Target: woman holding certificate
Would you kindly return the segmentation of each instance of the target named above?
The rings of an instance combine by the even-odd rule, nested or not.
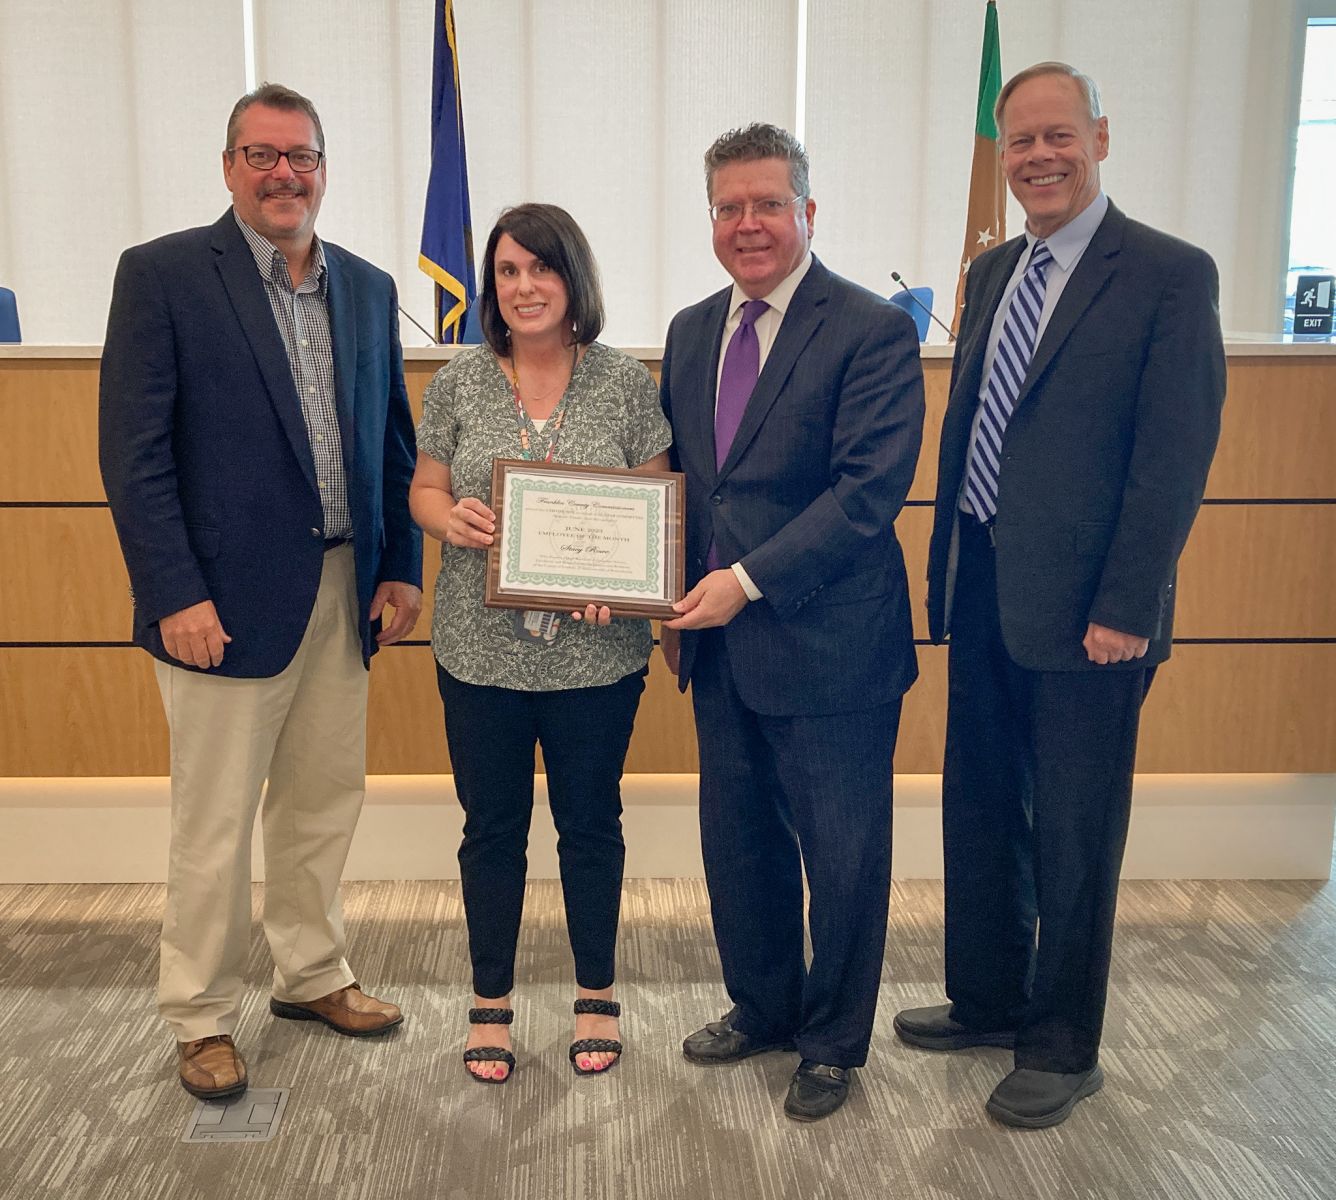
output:
[[[449,750],[466,823],[459,855],[475,993],[464,1063],[476,1081],[502,1083],[516,1066],[509,1038],[514,967],[525,885],[527,840],[533,800],[535,743],[544,755],[577,988],[571,1066],[582,1076],[607,1070],[621,1055],[613,981],[623,862],[620,780],[652,642],[647,620],[611,620],[606,606],[567,615],[484,608],[486,552],[497,532],[491,494],[493,459],[666,470],[670,435],[652,378],[641,363],[596,341],[604,320],[596,265],[586,238],[569,214],[554,205],[526,204],[506,211],[490,234],[482,267],[479,309],[485,344],[460,353],[438,372],[426,390],[410,506],[423,530],[442,541],[442,567],[436,583],[432,637]]]

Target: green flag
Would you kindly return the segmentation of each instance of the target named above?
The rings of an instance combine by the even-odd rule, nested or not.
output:
[[[965,279],[974,257],[1005,239],[1006,188],[998,151],[998,133],[994,118],[994,108],[1002,84],[999,31],[996,4],[989,0],[986,9],[975,124],[974,145],[965,236],[957,288],[952,332],[958,331],[965,290]]]

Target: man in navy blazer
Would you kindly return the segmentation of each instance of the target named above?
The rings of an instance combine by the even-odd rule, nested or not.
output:
[[[931,1050],[1014,1045],[1015,1067],[992,1092],[987,1111],[1006,1124],[1030,1128],[1057,1124],[1103,1083],[1097,1059],[1106,997],[1119,874],[1128,825],[1140,708],[1154,669],[1170,655],[1176,564],[1200,504],[1218,436],[1226,380],[1215,267],[1206,252],[1125,217],[1102,193],[1098,174],[1110,136],[1094,82],[1066,64],[1047,62],[1024,70],[1002,89],[996,107],[1003,170],[1027,217],[1026,233],[978,257],[970,269],[942,436],[929,572],[929,627],[934,642],[951,638],[943,801],[946,899],[946,992],[951,1003],[899,1013],[894,1024],[902,1040]]]
[[[699,745],[702,844],[716,937],[732,1011],[686,1039],[683,1053],[694,1063],[732,1062],[766,1050],[796,1049],[802,1057],[784,1102],[787,1115],[803,1121],[826,1117],[846,1099],[851,1071],[866,1061],[880,978],[889,901],[891,776],[901,697],[916,677],[904,563],[893,525],[911,483],[921,442],[925,399],[913,321],[898,308],[832,273],[809,253],[815,215],[804,148],[782,128],[754,125],[722,136],[705,155],[714,249],[735,284],[675,316],[667,335],[662,371],[662,401],[673,428],[675,465],[686,474],[688,593],[664,628],[665,652],[692,691]],[[804,962],[803,869],[810,893],[811,967]]]
[[[421,607],[421,542],[406,503],[416,450],[398,340],[395,286],[388,275],[313,234],[326,179],[323,131],[309,99],[267,83],[238,101],[229,121],[222,168],[234,205],[215,225],[177,233],[124,252],[114,284],[100,383],[100,454],[104,483],[133,588],[135,642],[153,655],[171,738],[172,840],[161,951],[159,1009],[177,1038],[180,1081],[192,1095],[214,1099],[239,1094],[248,1084],[245,1064],[233,1043],[249,941],[251,832],[264,783],[265,930],[275,964],[271,1012],[357,1036],[384,1032],[403,1020],[397,1007],[363,994],[346,960],[338,886],[364,793],[367,669],[372,653],[411,631]]]

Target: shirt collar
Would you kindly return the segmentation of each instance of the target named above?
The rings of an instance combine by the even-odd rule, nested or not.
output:
[[[1107,213],[1109,201],[1102,189],[1084,210],[1044,240],[1058,266],[1065,274],[1086,249]],[[1027,244],[1027,255],[1038,239],[1026,229],[1025,233]]]
[[[293,291],[285,259],[280,250],[271,242],[248,225],[233,208],[234,216],[254,256],[259,273],[264,280],[276,282]],[[327,277],[326,262],[322,244],[319,238],[313,235],[310,260],[302,287],[309,281],[314,281],[314,288],[323,298],[327,290]]]
[[[810,268],[813,257],[810,249],[797,268],[781,281],[769,295],[758,298],[763,300],[783,318],[797,288]],[[751,299],[735,282],[733,286],[729,312],[730,319],[736,317],[742,305]]]

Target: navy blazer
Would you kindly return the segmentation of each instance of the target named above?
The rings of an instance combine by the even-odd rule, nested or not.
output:
[[[1140,669],[1166,660],[1170,652],[1176,565],[1199,507],[1218,437],[1225,390],[1225,367],[1215,264],[1204,251],[1128,218],[1112,204],[1063,291],[1033,357],[1003,439],[995,530],[998,606],[1005,649],[1019,665],[1036,671]],[[929,557],[929,626],[934,642],[949,634],[958,508],[989,332],[1003,292],[1025,246],[1021,236],[978,257],[969,272],[940,450],[934,526]],[[1090,662],[1081,644],[1091,622],[1151,640],[1145,658],[1101,666]]]
[[[309,441],[288,358],[250,248],[229,209],[215,225],[176,233],[125,251],[117,269],[101,368],[99,440],[103,479],[135,597],[133,640],[163,662],[184,667],[163,648],[158,623],[164,616],[211,599],[231,640],[214,675],[266,678],[282,672],[294,655],[312,611],[323,565],[323,514]],[[421,582],[421,536],[409,515],[407,493],[415,462],[415,431],[404,385],[394,280],[362,259],[325,242],[337,409],[354,535],[359,633],[365,663],[377,649],[368,606],[381,581]]]
[[[686,473],[688,586],[700,580],[712,538],[724,563],[740,561],[764,599],[748,604],[723,630],[739,696],[752,711],[773,715],[819,715],[864,708],[898,699],[917,677],[903,556],[893,527],[915,472],[922,434],[924,395],[918,341],[912,319],[891,303],[835,275],[815,259],[792,298],[722,469],[716,469],[714,418],[719,358],[731,287],[676,315],[667,334],[661,378],[661,400],[673,429],[673,466]],[[690,680],[699,634],[683,630],[679,686]]]

